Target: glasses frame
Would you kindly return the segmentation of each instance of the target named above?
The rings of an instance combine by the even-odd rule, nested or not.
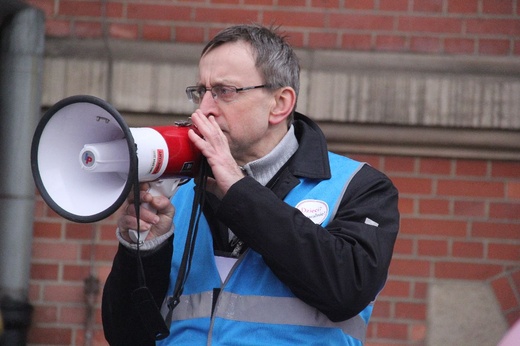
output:
[[[234,86],[226,85],[216,85],[209,88],[203,85],[193,86],[188,86],[186,89],[186,93],[189,100],[193,103],[197,105],[201,103],[204,96],[206,92],[210,91],[213,99],[216,101],[221,100],[224,102],[230,102],[234,101],[239,92],[262,88],[266,88],[267,87],[266,83],[261,85],[244,87],[238,88]],[[222,99],[221,88],[228,88],[233,90],[233,94],[232,99],[228,100],[224,100]],[[204,91],[199,93],[201,95],[199,96],[194,95],[199,91]],[[218,90],[220,89],[221,91],[213,92],[214,89]],[[199,102],[194,101],[199,98]]]

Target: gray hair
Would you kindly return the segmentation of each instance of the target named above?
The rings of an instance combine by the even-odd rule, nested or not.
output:
[[[300,71],[299,60],[292,48],[286,40],[286,36],[281,35],[277,32],[277,28],[269,28],[255,24],[243,24],[229,27],[218,33],[203,49],[201,57],[215,48],[226,43],[241,41],[247,42],[251,45],[255,59],[255,65],[259,70],[263,76],[267,88],[271,89],[275,89],[288,86],[293,88],[298,97],[300,83],[299,79]]]

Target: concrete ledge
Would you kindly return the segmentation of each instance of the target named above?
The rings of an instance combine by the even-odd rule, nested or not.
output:
[[[302,67],[301,89],[298,109],[322,124],[332,149],[339,152],[366,152],[405,155],[418,155],[519,160],[520,101],[520,60],[511,58],[428,56],[405,54],[365,53],[338,51],[318,51],[298,50]],[[43,106],[49,106],[68,96],[79,94],[95,95],[108,101],[137,123],[141,115],[148,125],[167,122],[171,115],[185,117],[193,110],[184,93],[185,86],[196,82],[198,58],[203,45],[126,41],[50,39],[46,42],[44,75]]]

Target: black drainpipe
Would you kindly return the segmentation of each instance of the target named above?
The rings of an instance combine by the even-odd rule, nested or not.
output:
[[[40,116],[45,27],[45,18],[42,11],[28,6],[17,0],[0,0],[0,226],[0,308],[4,324],[4,331],[0,338],[0,345],[11,346],[26,345],[28,329],[31,323],[32,307],[28,299],[34,214],[35,187],[32,178],[30,163],[30,149],[33,134]]]

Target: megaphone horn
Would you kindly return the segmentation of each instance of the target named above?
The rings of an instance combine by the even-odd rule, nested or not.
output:
[[[75,222],[85,223],[98,221],[111,215],[123,204],[134,183],[131,178],[137,169],[139,182],[150,182],[168,178],[191,178],[198,172],[202,156],[200,152],[190,141],[186,133],[193,126],[186,122],[177,123],[173,126],[129,128],[117,110],[107,102],[97,97],[86,95],[78,95],[63,99],[51,107],[44,115],[36,128],[31,147],[31,165],[34,181],[44,201],[61,216]]]

